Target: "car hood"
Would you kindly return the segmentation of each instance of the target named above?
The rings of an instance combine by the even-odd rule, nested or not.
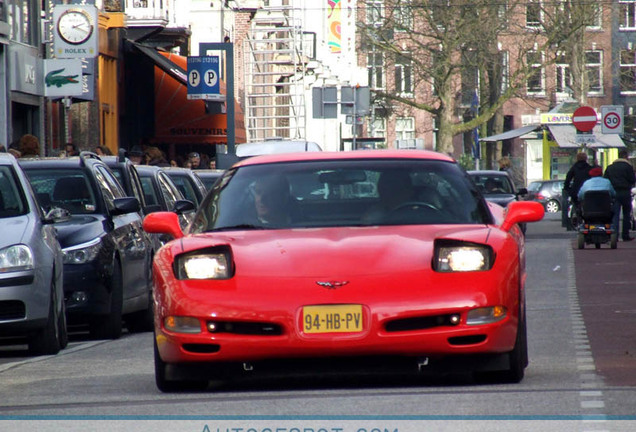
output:
[[[2,224],[2,234],[0,237],[0,249],[13,245],[25,242],[25,233],[28,230],[32,230],[33,218],[32,214],[20,216],[0,219],[0,224]]]
[[[202,234],[184,238],[177,249],[188,251],[207,248],[214,244],[229,244],[233,253],[233,258],[242,275],[254,274],[263,277],[320,277],[344,274],[349,275],[390,274],[399,268],[405,271],[430,269],[433,256],[433,244],[435,240],[444,238],[482,243],[486,243],[493,228],[485,225],[455,226],[451,228],[432,225],[424,226],[325,228],[294,230],[273,230]]]
[[[88,242],[94,239],[102,236],[105,231],[105,218],[100,215],[74,215],[67,221],[55,224],[58,235],[59,242],[62,248],[66,248],[72,246]]]

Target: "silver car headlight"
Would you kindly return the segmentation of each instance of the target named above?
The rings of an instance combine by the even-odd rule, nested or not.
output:
[[[21,244],[15,245],[0,250],[0,271],[2,273],[19,271],[30,270],[34,268],[33,254],[31,250],[28,246]]]
[[[91,241],[63,249],[63,264],[84,264],[92,261],[96,259],[101,248],[101,238],[97,238]]]
[[[460,272],[483,271],[488,270],[492,267],[493,259],[493,253],[491,248],[485,245],[458,243],[456,244],[444,244],[436,245],[433,267],[437,272]]]
[[[231,253],[227,250],[208,250],[206,251],[199,251],[182,255],[176,258],[176,268],[177,278],[181,280],[186,279],[195,279],[199,280],[214,279],[227,279],[231,277]]]

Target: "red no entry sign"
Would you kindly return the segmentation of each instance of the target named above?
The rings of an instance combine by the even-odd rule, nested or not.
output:
[[[597,122],[597,116],[596,111],[591,107],[587,106],[583,106],[574,111],[572,118],[572,122],[578,131],[584,132],[588,132],[592,131]]]

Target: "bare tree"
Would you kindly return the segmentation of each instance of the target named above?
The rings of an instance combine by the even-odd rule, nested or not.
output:
[[[546,65],[553,63],[563,48],[573,53],[580,32],[590,20],[565,18],[573,13],[587,13],[586,0],[567,0],[551,2],[545,6],[536,0],[394,0],[374,1],[366,0],[367,21],[359,23],[363,51],[373,50],[384,54],[389,61],[398,57],[408,60],[412,66],[413,95],[405,95],[390,88],[376,91],[375,97],[428,112],[435,118],[437,129],[437,151],[453,153],[453,137],[479,127],[485,127],[488,134],[500,132],[503,126],[500,111],[504,103],[512,98],[525,96],[528,84],[545,78],[541,75]],[[470,115],[464,116],[476,91],[479,96],[479,107]]]

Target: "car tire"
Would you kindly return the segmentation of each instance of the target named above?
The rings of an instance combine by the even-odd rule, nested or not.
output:
[[[545,208],[547,213],[556,213],[560,211],[560,205],[558,201],[554,200],[548,200],[550,201],[546,202]]]
[[[120,264],[117,260],[114,265],[113,272],[111,277],[110,310],[109,314],[105,315],[97,315],[91,318],[89,330],[92,338],[97,339],[117,339],[121,337],[122,331],[123,288],[123,283]]]
[[[161,359],[158,349],[155,335],[153,338],[155,375],[155,380],[157,388],[162,392],[167,393],[190,391],[204,391],[208,386],[208,381],[202,380],[170,380],[168,374],[168,364]]]
[[[582,233],[578,233],[577,236],[577,243],[578,249],[584,249],[585,247],[585,235]]]
[[[31,336],[28,341],[28,345],[29,353],[33,355],[54,355],[58,353],[62,347],[61,346],[59,324],[60,326],[60,319],[57,307],[55,283],[52,281],[51,292],[51,297],[49,303],[49,310],[46,325]]]
[[[129,332],[132,333],[148,332],[154,329],[153,297],[151,290],[149,293],[148,307],[146,309],[129,314],[124,319]]]

